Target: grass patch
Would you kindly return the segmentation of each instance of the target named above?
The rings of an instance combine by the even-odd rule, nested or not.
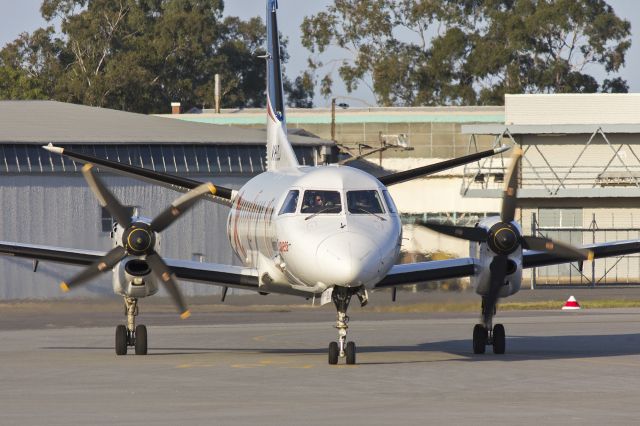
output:
[[[478,302],[474,302],[458,303],[454,302],[440,303],[424,303],[405,305],[385,306],[373,307],[371,310],[375,312],[388,313],[408,313],[451,312],[479,312],[482,303]],[[505,311],[530,310],[557,310],[561,309],[565,302],[553,300],[554,301],[513,302],[499,303],[499,309]],[[586,309],[632,308],[640,308],[640,300],[614,299],[603,299],[580,302],[581,308]]]

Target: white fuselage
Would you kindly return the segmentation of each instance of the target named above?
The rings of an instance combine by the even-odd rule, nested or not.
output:
[[[270,286],[286,286],[316,294],[334,286],[356,287],[360,286],[371,287],[384,278],[399,256],[402,229],[400,219],[384,186],[374,176],[350,167],[327,166],[323,167],[299,167],[264,173],[254,178],[239,190],[235,198],[228,218],[227,233],[232,248],[244,265],[259,270],[260,284],[267,291]],[[332,195],[333,207],[315,209],[313,214],[304,204],[307,190]],[[354,198],[358,191],[371,195],[374,190],[383,208],[373,215],[368,209],[356,209]],[[287,203],[291,208],[285,212],[281,211],[289,194],[293,194]]]

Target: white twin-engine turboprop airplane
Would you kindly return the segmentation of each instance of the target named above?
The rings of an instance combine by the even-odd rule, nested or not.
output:
[[[268,49],[267,158],[268,171],[253,178],[238,191],[82,154],[50,145],[44,148],[87,164],[82,172],[102,205],[108,209],[117,222],[114,234],[114,249],[108,253],[0,241],[0,254],[84,266],[86,270],[60,285],[66,290],[86,282],[103,272],[113,271],[114,291],[124,297],[129,324],[116,328],[116,353],[125,354],[128,346],[135,346],[136,354],[145,354],[147,350],[146,327],[135,325],[138,298],[156,294],[158,281],[165,286],[176,302],[183,318],[189,315],[174,278],[265,293],[293,294],[307,298],[320,297],[332,300],[337,310],[338,341],[329,344],[329,364],[336,364],[341,356],[350,364],[356,363],[356,345],[347,341],[347,309],[354,294],[364,306],[368,291],[428,281],[470,276],[477,292],[483,299],[482,320],[474,328],[473,347],[475,353],[484,353],[486,345],[492,345],[495,353],[505,353],[505,334],[503,325],[492,325],[497,299],[516,293],[520,288],[523,268],[640,252],[640,243],[633,241],[598,244],[578,249],[537,237],[523,237],[514,219],[520,153],[517,149],[508,174],[501,216],[485,220],[470,228],[423,224],[444,233],[473,241],[470,258],[398,265],[402,233],[398,212],[386,187],[480,159],[507,150],[503,147],[379,178],[347,166],[304,167],[299,165],[287,136],[276,13],[277,0],[267,0]],[[160,233],[201,197],[229,207],[227,233],[231,247],[243,263],[244,267],[161,258],[157,253]],[[120,204],[93,173],[92,166],[187,192],[155,219],[130,218]]]

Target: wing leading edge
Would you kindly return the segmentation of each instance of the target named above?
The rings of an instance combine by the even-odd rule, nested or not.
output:
[[[200,181],[166,173],[158,172],[140,167],[122,163],[69,150],[65,148],[54,146],[50,144],[42,147],[45,149],[56,154],[63,155],[75,161],[85,164],[91,163],[97,166],[101,169],[113,172],[121,175],[138,179],[148,183],[156,184],[171,189],[181,192],[187,192],[196,188],[204,183]],[[230,206],[236,193],[233,189],[215,185],[215,195],[210,194],[204,197],[221,205]]]
[[[257,271],[252,269],[237,266],[169,259],[165,259],[167,264],[179,279],[212,285],[216,285],[254,291],[260,291]],[[76,249],[72,249],[40,245],[16,243],[0,241],[0,255],[29,259],[39,261],[52,262],[78,266],[87,266],[103,256],[104,252]]]

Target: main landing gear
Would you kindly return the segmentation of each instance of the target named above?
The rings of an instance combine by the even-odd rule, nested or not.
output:
[[[494,354],[504,354],[506,347],[506,340],[505,329],[502,324],[497,324],[492,327],[492,319],[496,312],[495,304],[493,308],[488,307],[484,297],[482,303],[482,317],[483,323],[476,324],[473,331],[473,350],[474,354],[484,354],[487,346],[492,345]]]
[[[351,365],[356,364],[356,345],[353,341],[347,342],[347,333],[349,318],[346,313],[353,295],[357,296],[363,308],[368,302],[368,296],[365,287],[352,288],[335,286],[332,292],[332,300],[337,310],[337,322],[335,327],[338,329],[338,341],[329,343],[328,358],[329,365],[337,365],[339,358],[345,358],[346,364]]]
[[[126,355],[128,347],[134,347],[136,355],[147,355],[147,331],[145,325],[135,325],[135,318],[138,314],[137,298],[124,297],[125,309],[125,313],[127,316],[127,325],[119,325],[116,327],[115,340],[115,350],[117,355]]]

